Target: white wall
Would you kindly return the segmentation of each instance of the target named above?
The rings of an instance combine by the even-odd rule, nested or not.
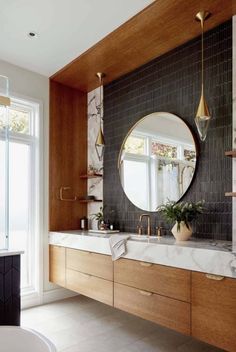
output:
[[[50,283],[48,279],[48,269],[49,265],[48,258],[48,155],[49,145],[48,141],[49,131],[49,79],[46,77],[0,60],[0,74],[7,76],[9,79],[10,95],[15,95],[19,97],[32,99],[38,101],[41,107],[40,116],[42,129],[41,132],[41,160],[40,191],[41,197],[40,201],[41,205],[39,247],[40,245],[39,261],[40,265],[39,270],[40,275],[39,290],[39,295],[29,297],[26,301],[23,297],[23,307],[26,306],[38,304],[52,300],[66,297],[68,293],[66,290],[60,289]]]

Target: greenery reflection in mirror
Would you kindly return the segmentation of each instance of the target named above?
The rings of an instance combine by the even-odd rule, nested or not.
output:
[[[146,116],[139,121],[129,132],[122,145],[118,163],[122,187],[128,198],[133,204],[141,209],[149,211],[156,211],[158,206],[169,201],[178,201],[189,188],[195,172],[197,153],[195,142],[192,134],[189,128],[182,119],[177,116],[170,113],[162,112],[157,112]]]

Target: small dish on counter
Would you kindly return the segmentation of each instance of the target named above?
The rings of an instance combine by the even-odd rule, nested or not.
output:
[[[87,231],[91,233],[107,234],[113,234],[121,232],[118,230],[108,230],[110,229],[106,230],[91,230],[93,229]]]

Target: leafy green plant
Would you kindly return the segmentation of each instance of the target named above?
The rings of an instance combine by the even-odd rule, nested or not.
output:
[[[197,218],[198,215],[203,213],[204,209],[203,204],[204,206],[204,201],[199,201],[195,203],[193,202],[181,202],[177,203],[172,201],[168,201],[167,203],[160,206],[157,209],[158,212],[161,212],[166,221],[170,223],[177,222],[177,231],[181,230],[180,229],[180,223],[183,221],[188,229],[189,229],[189,225],[193,220]]]
[[[92,219],[94,219],[100,222],[103,221],[104,221],[104,207],[100,207],[100,208],[99,212],[98,212],[94,214],[90,214],[92,215]]]

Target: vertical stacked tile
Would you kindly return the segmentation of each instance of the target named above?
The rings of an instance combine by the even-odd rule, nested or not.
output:
[[[122,142],[130,128],[143,116],[156,111],[164,111],[173,113],[183,118],[192,128],[196,134],[194,119],[200,95],[201,83],[201,44],[200,37],[193,40],[150,62],[104,87],[104,128],[106,143],[104,163],[104,203],[107,207],[106,212],[114,208],[118,226],[125,231],[136,231],[137,219],[142,211],[134,206],[126,197],[121,187],[117,165],[119,152]],[[225,151],[232,149],[232,21],[229,20],[205,34],[205,95],[212,115],[212,119],[206,141],[200,144],[200,155],[195,180],[183,200],[205,200],[207,209],[204,215],[200,217],[194,225],[194,229],[196,237],[232,240],[232,198],[225,196],[225,192],[232,189],[232,160],[224,155]],[[150,213],[153,224],[162,224],[165,228],[169,228],[156,213]]]

